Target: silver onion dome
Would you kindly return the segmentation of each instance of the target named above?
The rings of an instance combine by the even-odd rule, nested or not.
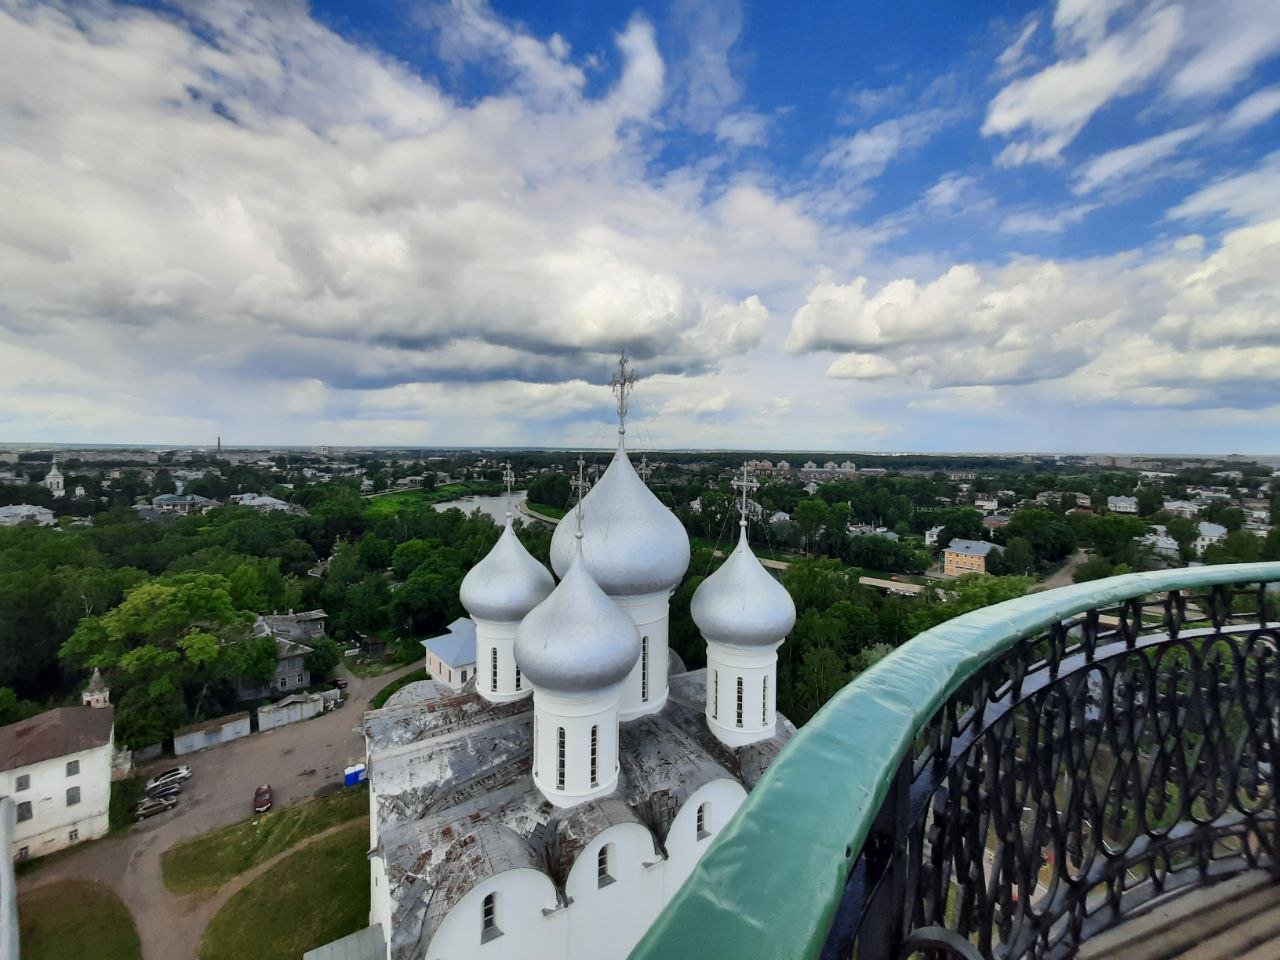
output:
[[[555,582],[549,571],[528,552],[508,522],[493,548],[464,577],[460,590],[460,601],[471,616],[490,621],[508,623],[518,622],[553,591]]]
[[[691,602],[691,616],[706,640],[740,646],[764,646],[781,642],[796,622],[796,610],[790,594],[761,564],[749,548],[744,528],[737,546],[723,565],[697,588]]]
[[[621,443],[609,467],[581,501],[582,552],[589,573],[602,590],[610,596],[635,596],[673,589],[681,581],[690,561],[689,539],[679,519],[657,499],[637,474]],[[572,512],[556,527],[551,546],[551,564],[557,575],[564,576],[576,554],[574,518]]]
[[[523,619],[517,631],[514,653],[522,674],[536,687],[563,692],[579,692],[599,690],[620,682],[626,677],[640,656],[641,644],[637,629],[631,618],[601,590],[590,575],[581,557],[577,557],[553,592]]]

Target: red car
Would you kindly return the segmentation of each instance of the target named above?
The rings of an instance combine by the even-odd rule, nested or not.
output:
[[[255,790],[253,806],[254,813],[264,813],[270,810],[273,804],[273,799],[272,790],[269,784],[262,784]]]

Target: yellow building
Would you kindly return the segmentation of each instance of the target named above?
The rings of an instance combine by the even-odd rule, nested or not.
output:
[[[987,571],[987,557],[993,552],[1003,549],[993,543],[960,539],[953,539],[943,552],[943,573],[949,576],[959,576],[976,573],[984,575]]]

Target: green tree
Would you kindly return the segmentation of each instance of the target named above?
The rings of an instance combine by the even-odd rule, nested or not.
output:
[[[322,636],[307,642],[312,649],[304,658],[305,666],[314,681],[326,679],[331,675],[341,661],[342,657],[342,652],[338,645],[331,637]]]
[[[1113,575],[1115,567],[1111,562],[1104,557],[1096,555],[1090,557],[1076,569],[1073,575],[1074,582],[1080,583],[1105,578]]]

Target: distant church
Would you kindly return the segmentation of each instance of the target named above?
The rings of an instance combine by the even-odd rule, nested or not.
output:
[[[476,625],[476,671],[473,691],[424,699],[410,687],[365,717],[371,812],[371,928],[358,936],[391,960],[620,960],[628,955],[795,730],[775,709],[777,650],[796,620],[793,601],[748,549],[744,514],[737,548],[694,594],[691,614],[707,643],[707,668],[689,672],[668,649],[669,598],[689,567],[690,543],[681,523],[646,487],[625,452],[625,416],[631,377],[624,358],[614,384],[619,400],[619,443],[611,465],[555,530],[550,557],[559,582],[524,549],[508,521],[493,549],[465,576],[459,597]]]
[[[62,498],[65,494],[65,482],[64,477],[57,467],[56,458],[54,458],[52,462],[51,468],[41,482],[51,493],[54,498]]]

